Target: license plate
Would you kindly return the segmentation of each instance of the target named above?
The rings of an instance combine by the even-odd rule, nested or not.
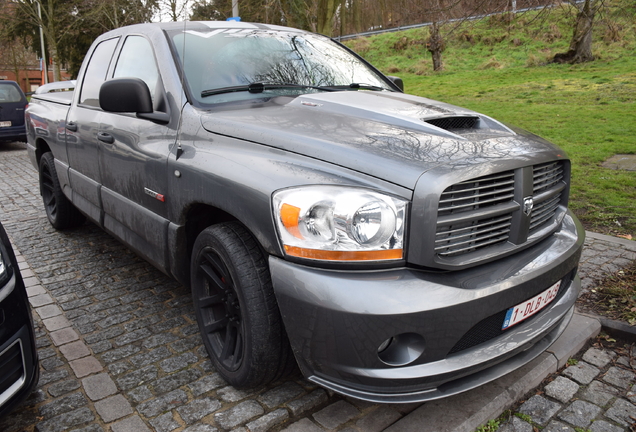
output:
[[[502,330],[504,330],[526,319],[540,311],[555,299],[560,287],[561,280],[549,288],[536,296],[512,308],[508,309],[506,316],[503,323]]]
[[[11,125],[11,121],[1,121],[0,123],[0,127],[10,127]]]

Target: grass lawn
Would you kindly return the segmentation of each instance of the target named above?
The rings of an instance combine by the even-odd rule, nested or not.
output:
[[[608,10],[596,26],[594,52],[598,59],[590,63],[575,65],[549,64],[545,61],[555,53],[566,51],[569,43],[571,15],[567,9],[556,9],[551,15],[523,14],[509,21],[499,17],[466,23],[449,36],[444,54],[445,71],[434,73],[424,44],[428,29],[420,29],[376,36],[368,39],[351,41],[348,45],[359,52],[385,73],[403,77],[406,92],[466,107],[528,130],[556,143],[567,152],[573,163],[570,205],[588,229],[605,233],[636,237],[636,172],[603,168],[600,163],[616,154],[636,154],[636,29],[633,9],[614,9]],[[612,29],[620,29],[617,34],[610,33]]]

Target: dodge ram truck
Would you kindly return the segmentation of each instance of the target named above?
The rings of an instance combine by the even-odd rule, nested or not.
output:
[[[562,150],[542,138],[470,110],[404,93],[400,78],[386,76],[345,47],[323,36],[281,26],[236,22],[143,23],[106,32],[95,41],[86,56],[74,90],[34,94],[26,113],[29,157],[39,172],[42,199],[49,221],[57,229],[73,228],[89,219],[166,274],[190,288],[203,343],[216,369],[232,385],[245,388],[263,385],[298,368],[310,381],[345,395],[376,402],[415,402],[445,397],[479,386],[524,365],[548,348],[569,324],[580,287],[577,269],[585,234],[580,224],[568,209],[570,161]]]

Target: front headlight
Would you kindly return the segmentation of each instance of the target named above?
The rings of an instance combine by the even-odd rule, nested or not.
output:
[[[364,261],[399,260],[403,258],[403,247],[407,201],[365,189],[348,187],[330,186],[306,186],[274,192],[273,197],[273,204],[276,223],[285,251],[287,255],[316,260],[339,261]]]
[[[6,260],[5,262],[4,249],[0,244],[0,287],[2,287],[6,281],[7,280],[9,279],[10,275],[8,266]]]

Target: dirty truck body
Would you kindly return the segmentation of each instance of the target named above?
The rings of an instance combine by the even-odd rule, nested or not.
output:
[[[82,223],[85,217],[113,235],[160,270],[192,288],[194,305],[205,346],[218,371],[235,387],[260,386],[293,370],[296,362],[307,379],[345,395],[378,402],[416,402],[444,397],[479,386],[523,365],[543,352],[566,329],[581,285],[576,272],[585,232],[567,208],[571,163],[563,151],[543,139],[469,110],[403,93],[394,77],[386,77],[352,53],[326,38],[293,29],[249,23],[193,22],[138,25],[114,30],[97,39],[86,56],[74,91],[35,95],[27,111],[28,153],[39,172],[45,208],[52,224],[61,229]]]

